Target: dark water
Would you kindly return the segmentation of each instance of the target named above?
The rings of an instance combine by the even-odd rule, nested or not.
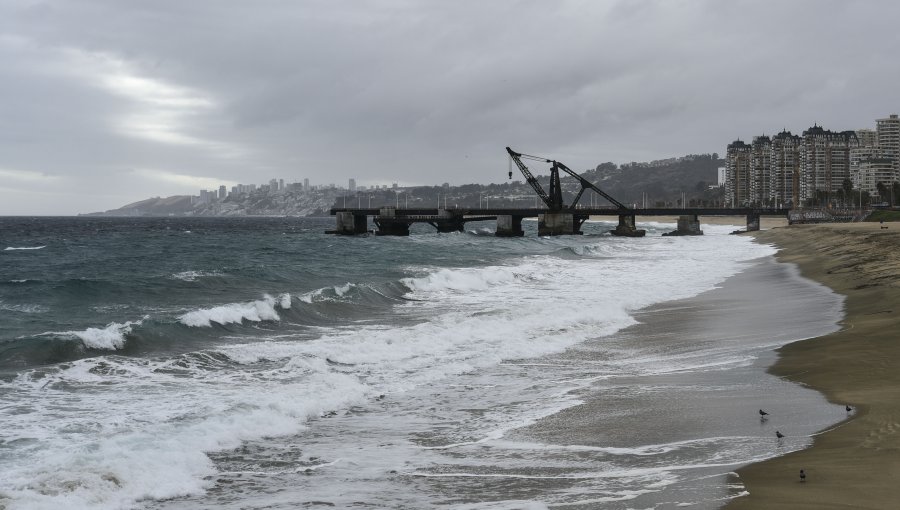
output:
[[[809,433],[833,418],[821,412],[778,452],[771,452],[756,427],[729,435],[727,419],[692,432],[670,414],[649,413],[647,408],[684,396],[684,384],[709,384],[726,370],[762,377],[764,367],[754,361],[774,345],[829,330],[840,317],[840,298],[789,273],[773,271],[759,292],[796,297],[810,321],[758,334],[744,324],[734,336],[717,335],[712,325],[661,344],[649,334],[618,334],[638,321],[645,308],[700,295],[769,259],[774,249],[728,234],[734,227],[709,227],[702,238],[661,238],[671,226],[651,224],[644,240],[609,237],[610,223],[587,223],[584,236],[537,238],[529,221],[524,239],[494,238],[489,224],[471,224],[467,233],[436,234],[424,226],[407,238],[326,236],[332,219],[262,218],[0,218],[0,508],[288,508],[321,506],[387,508],[544,508],[554,505],[627,509],[632,501],[663,509],[674,500],[711,508],[722,501],[721,468],[807,446]],[[606,433],[561,436],[551,417],[566,409],[575,409],[597,388],[617,394],[616,407],[596,407]],[[682,473],[703,471],[715,482],[691,485]],[[772,381],[761,380],[736,394],[757,393]],[[724,318],[735,311],[710,307],[706,315]],[[629,417],[642,413],[656,417],[639,424]],[[774,323],[777,310],[758,309]]]

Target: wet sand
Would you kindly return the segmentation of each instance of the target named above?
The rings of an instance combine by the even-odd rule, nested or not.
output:
[[[808,447],[812,434],[844,419],[843,407],[829,404],[820,393],[766,373],[776,357],[772,349],[796,340],[835,332],[843,301],[825,287],[799,277],[796,268],[768,259],[751,262],[746,270],[724,281],[720,287],[691,298],[659,304],[636,313],[637,324],[596,342],[587,342],[560,355],[559,363],[602,364],[607,350],[627,352],[635,364],[632,374],[599,379],[578,396],[584,403],[558,412],[512,434],[528,442],[589,447],[641,448],[647,445],[693,445],[687,449],[677,446],[671,455],[618,455],[614,464],[596,462],[606,470],[657,470],[669,485],[650,489],[630,499],[598,505],[575,505],[568,508],[715,508],[745,491],[743,486],[730,480],[733,470],[744,464]],[[771,420],[759,420],[758,408],[767,408],[772,414]],[[776,429],[791,430],[791,436],[779,441],[774,434]]]
[[[826,285],[846,297],[846,315],[840,331],[823,337],[794,343],[778,349],[779,359],[770,369],[771,373],[822,392],[830,401],[841,404],[848,403],[854,408],[845,422],[815,437],[811,448],[742,468],[737,472],[750,495],[733,500],[727,510],[762,509],[895,509],[900,507],[900,339],[900,224],[892,223],[884,230],[876,223],[799,225],[754,233],[759,242],[773,243],[780,247],[779,260],[797,264],[803,275]],[[807,473],[806,482],[799,481],[800,468]]]

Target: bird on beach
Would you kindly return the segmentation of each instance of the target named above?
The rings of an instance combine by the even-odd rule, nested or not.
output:
[[[766,416],[770,413],[765,412],[764,410],[760,409],[759,411],[760,419],[763,420],[767,419]]]
[[[806,480],[806,475],[803,469],[800,469],[800,480],[801,482],[805,482]]]
[[[783,439],[781,438],[785,437],[780,431],[776,430],[776,437],[779,439]]]

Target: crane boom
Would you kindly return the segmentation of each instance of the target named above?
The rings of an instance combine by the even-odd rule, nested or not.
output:
[[[573,201],[572,206],[573,208],[584,191],[589,188],[591,189],[621,209],[631,209],[603,191],[598,187],[572,170],[562,163],[557,163],[559,167],[565,172],[578,180],[582,187],[581,190]]]
[[[516,152],[509,147],[505,147],[508,153],[528,182],[538,195],[551,211],[559,211],[565,208],[574,208],[585,191],[590,188],[620,209],[630,210],[630,208],[613,198],[598,187],[562,163],[548,159]],[[522,161],[523,157],[551,164],[550,187],[550,194],[547,193]],[[581,189],[574,198],[570,206],[566,206],[562,199],[562,192],[559,177],[560,169],[579,182]]]
[[[531,173],[521,159],[522,154],[513,151],[510,147],[505,147],[510,156],[526,179],[529,184],[535,191],[541,199],[548,207],[552,209],[552,201],[538,181]]]

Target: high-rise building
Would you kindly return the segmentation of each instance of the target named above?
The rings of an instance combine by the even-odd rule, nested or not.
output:
[[[272,192],[275,192],[279,190],[278,186],[278,182],[277,179],[272,178],[274,179],[270,179],[268,186],[268,190]]]
[[[740,140],[737,140],[728,145],[726,153],[726,199],[732,207],[737,207],[749,204],[750,172],[750,162],[751,146]]]
[[[309,191],[310,190],[310,186],[309,179],[307,178],[305,178],[303,182],[303,187],[305,191]]]
[[[771,159],[771,140],[768,136],[763,135],[754,137],[751,144],[750,165],[749,188],[748,201],[753,204],[764,204],[769,201],[770,197]]]
[[[860,161],[858,169],[857,187],[882,201],[886,201],[887,197],[880,196],[879,188],[878,184],[880,183],[885,186],[892,186],[893,182],[898,180],[898,173],[896,169],[895,160],[891,158],[871,158]]]
[[[857,139],[858,139],[860,147],[875,147],[878,145],[877,140],[877,131],[871,129],[865,128],[856,130]]]
[[[221,200],[226,198],[227,196],[227,190],[225,185],[220,185],[219,187],[218,194],[218,198]]]
[[[835,132],[826,129],[816,125],[803,132],[801,151],[801,173],[799,196],[801,201],[812,201],[817,203],[829,200],[831,194],[842,188],[844,180],[850,178],[850,150],[859,146],[855,131]]]
[[[770,161],[771,166],[770,173],[770,195],[775,205],[794,204],[799,204],[800,154],[801,138],[785,130],[772,137]]]
[[[279,179],[279,190],[281,191],[285,191],[285,186],[284,181],[283,179]]]
[[[900,117],[896,114],[891,114],[888,118],[878,119],[876,121],[877,143],[882,157],[897,159],[900,155]]]
[[[356,192],[357,188],[356,182],[354,178],[350,178],[348,184],[348,188],[349,192],[353,193]]]

